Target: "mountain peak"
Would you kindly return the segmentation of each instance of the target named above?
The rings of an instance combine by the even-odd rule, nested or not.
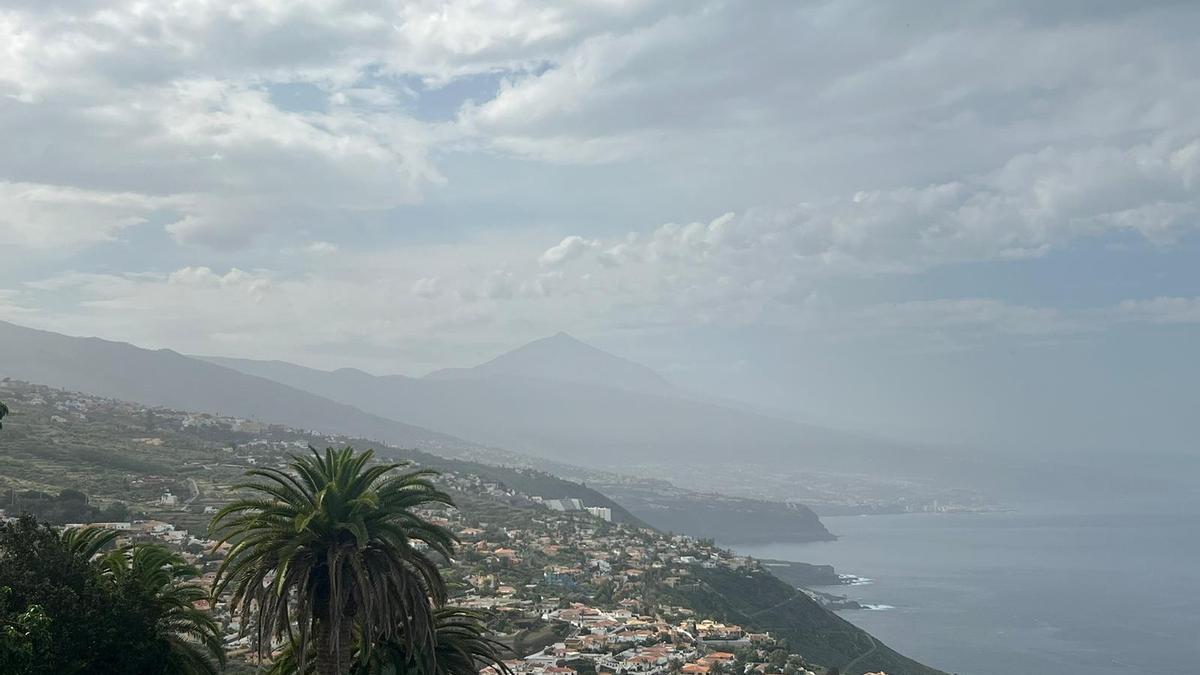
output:
[[[588,349],[598,349],[564,331],[560,331],[547,337],[537,339],[511,351],[516,351],[537,345],[556,345],[563,348],[572,347]]]
[[[593,353],[597,352],[607,354],[598,348],[578,339],[564,331],[560,331],[550,336],[534,340],[497,357],[493,360],[501,359],[510,355],[526,351],[540,351],[545,353],[551,350],[570,350]],[[613,358],[621,358],[609,354]]]
[[[497,376],[514,376],[598,386],[644,393],[674,394],[674,386],[650,368],[604,351],[578,339],[563,330],[553,335],[533,341],[474,367],[444,369],[428,374],[429,379],[474,379]]]

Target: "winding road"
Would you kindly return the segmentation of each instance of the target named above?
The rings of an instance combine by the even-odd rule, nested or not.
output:
[[[843,667],[843,671],[849,675],[850,675],[851,671],[859,662],[875,653],[878,648],[878,644],[870,634],[865,634],[872,646],[869,650],[857,657]]]

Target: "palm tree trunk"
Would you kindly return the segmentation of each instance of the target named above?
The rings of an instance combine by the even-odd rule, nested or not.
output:
[[[344,619],[338,627],[336,649],[334,642],[334,634],[325,626],[315,637],[316,657],[316,669],[317,675],[348,675],[351,666],[353,650],[352,622]]]

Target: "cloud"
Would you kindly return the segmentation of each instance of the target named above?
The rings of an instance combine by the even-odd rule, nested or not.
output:
[[[1200,324],[1200,297],[1171,297],[1162,296],[1154,298],[1122,301],[1115,309],[1115,318],[1122,321],[1145,322],[1164,324]]]
[[[360,91],[355,83],[385,60],[393,27],[381,2],[374,16],[332,3],[244,3],[235,9],[222,2],[179,3],[104,2],[78,6],[66,14],[35,3],[0,10],[0,98],[0,132],[12,140],[0,161],[0,175],[38,177],[45,182],[108,193],[145,193],[186,202],[187,209],[167,229],[180,243],[243,248],[264,232],[287,230],[299,217],[318,226],[344,221],[346,212],[381,211],[420,201],[425,189],[445,182],[428,158],[428,148],[440,132],[431,125],[414,120],[401,106],[380,106],[380,99],[345,105],[328,105],[341,89]],[[291,86],[309,87],[315,96],[311,105],[290,109],[274,97],[276,89]],[[80,244],[104,239],[79,237]]]
[[[174,201],[141,194],[87,190],[66,186],[15,182],[0,182],[0,247],[54,250],[58,252],[86,245],[113,241],[126,229],[143,223],[155,213],[175,205]]]
[[[166,227],[177,242],[231,250],[250,246],[261,233],[286,232],[299,220],[311,228],[332,229],[359,214],[379,213],[420,202],[426,191],[446,181],[430,158],[430,147],[458,143],[464,134],[453,126],[450,109],[441,123],[420,121],[413,115],[414,77],[432,92],[460,78],[524,72],[541,68],[575,42],[597,33],[628,29],[664,10],[666,3],[589,1],[554,8],[531,2],[427,1],[397,3],[390,0],[277,2],[257,0],[232,5],[211,0],[182,3],[142,3],[125,0],[102,0],[86,3],[9,3],[0,14],[0,133],[13,140],[0,160],[0,175],[114,193],[143,192],[176,199],[186,195],[191,207]],[[279,91],[303,91],[302,105],[289,105]],[[79,244],[106,240],[77,236]]]
[[[620,241],[604,242],[571,235],[542,255],[543,265],[595,262],[619,275],[635,264],[658,268],[660,273],[692,278],[695,283],[711,283],[722,277],[777,286],[790,280],[919,272],[944,265],[1037,257],[1080,240],[1131,232],[1157,244],[1166,244],[1200,226],[1200,185],[1196,181],[1199,140],[1160,139],[1127,147],[1099,147],[1076,151],[1053,148],[1014,157],[992,171],[953,182],[878,190],[861,190],[841,198],[780,208],[756,208],[744,214],[727,213],[709,222],[667,223],[648,233],[633,232]]]
[[[0,12],[0,178],[0,254],[32,263],[3,278],[5,311],[39,315],[46,326],[168,344],[255,348],[273,339],[294,353],[316,353],[318,344],[386,351],[440,333],[506,335],[505,343],[566,327],[583,331],[758,326],[922,332],[923,328],[1028,339],[1120,323],[1182,321],[1193,315],[1187,291],[1157,286],[1122,306],[1114,294],[1095,316],[1010,299],[981,279],[977,298],[943,298],[906,284],[935,269],[1041,258],[1090,242],[1144,240],[1164,251],[1185,243],[1200,221],[1200,76],[1193,68],[1198,7],[1120,4],[1089,8],[1087,20],[1041,2],[914,8],[839,0],[818,4],[592,0],[574,3],[348,0],[155,3],[99,0],[83,3],[9,2]],[[314,306],[329,313],[328,325],[308,331]]]
[[[249,74],[331,80],[355,79],[362,68],[383,66],[396,73],[417,73],[437,83],[468,74],[523,67],[551,57],[576,39],[638,23],[665,3],[588,1],[550,8],[535,2],[487,2],[471,0],[395,2],[391,0],[305,0],[282,4],[273,0],[250,0],[233,5],[219,0],[197,0],[186,3],[141,3],[124,0],[100,0],[67,7],[55,2],[9,2],[0,17],[0,34],[8,37],[6,80],[30,96],[39,95],[62,80],[89,83],[97,78],[152,84],[164,82],[179,72],[208,72],[227,79],[240,79]]]
[[[322,230],[387,218],[392,210],[417,204],[448,183],[441,164],[450,155],[494,154],[559,164],[623,163],[660,180],[634,187],[634,201],[671,193],[723,194],[725,208],[827,199],[851,188],[884,194],[904,186],[947,185],[953,176],[982,173],[1016,156],[1034,157],[1046,151],[1073,153],[1164,133],[1195,134],[1200,81],[1174,65],[1194,58],[1191,37],[1166,28],[1191,24],[1198,10],[1187,6],[1106,8],[1084,22],[1035,4],[959,8],[958,14],[839,1],[815,6],[758,2],[752,12],[731,2],[595,1],[550,6],[533,2],[341,0],[159,3],[102,0],[86,3],[9,3],[0,13],[0,132],[11,140],[0,169],[10,180],[188,200],[188,208],[167,226],[175,241],[232,250],[249,247],[264,233]],[[1187,217],[1150,202],[1111,214],[1113,220],[1149,235],[1150,224]],[[433,121],[415,109],[444,95]],[[447,94],[475,77],[495,84]],[[1137,54],[1115,54],[1111,44],[1142,44]]]
[[[53,175],[65,183],[96,185],[88,191],[120,194],[145,193],[178,206],[182,214],[167,229],[179,242],[242,247],[259,234],[288,228],[298,220],[316,225],[343,220],[343,213],[381,211],[420,201],[424,189],[445,182],[426,157],[430,134],[421,123],[357,109],[338,109],[327,112],[282,111],[263,92],[232,83],[188,80],[147,92],[110,92],[72,107],[53,102],[18,103],[0,108],[0,125],[14,141],[0,163],[0,171]]]
[[[313,254],[324,255],[335,253],[340,249],[336,244],[326,241],[315,241],[308,244],[305,248],[306,251]]]
[[[598,242],[585,239],[579,236],[573,235],[565,238],[560,242],[547,250],[540,256],[539,261],[543,266],[552,266],[581,257],[585,252],[596,249]]]
[[[438,277],[422,277],[413,283],[412,290],[412,295],[425,299],[432,299],[436,297],[440,294],[439,281]]]
[[[494,98],[464,107],[463,121],[499,151],[556,162],[610,162],[634,158],[679,167],[680,157],[707,169],[733,161],[762,177],[783,166],[808,174],[814,164],[830,176],[872,175],[888,181],[905,174],[932,180],[950,164],[969,170],[1009,154],[1075,137],[1101,138],[1138,129],[1196,128],[1189,111],[1200,98],[1196,78],[1166,64],[1189,62],[1195,56],[1189,38],[1171,27],[1196,22],[1197,8],[1141,6],[1093,12],[1085,22],[1036,4],[955,7],[955,11],[846,2],[816,4],[760,3],[751,12],[735,3],[692,3],[670,15],[655,15],[634,29],[601,33],[575,43],[541,71],[512,75]],[[1142,44],[1145,48],[1134,55],[1111,49],[1112,44]]]

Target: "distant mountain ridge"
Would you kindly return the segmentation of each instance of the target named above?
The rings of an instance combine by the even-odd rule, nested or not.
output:
[[[446,448],[471,448],[479,446],[459,438],[365,412],[349,405],[270,380],[166,350],[147,350],[130,344],[94,338],[72,337],[0,321],[0,376],[146,404],[250,418],[330,433],[364,436],[404,447]]]
[[[445,369],[420,379],[398,375],[378,376],[351,369],[324,371],[282,362],[213,357],[197,358],[325,396],[382,416],[392,417],[489,446],[500,447],[565,463],[604,468],[669,461],[717,464],[733,462],[786,463],[794,468],[858,472],[884,468],[880,462],[900,460],[890,455],[891,446],[844,433],[695,399],[678,390],[651,369],[604,352],[562,333],[526,345],[473,368]]]
[[[915,454],[895,451],[900,446],[676,395],[638,391],[608,385],[662,388],[662,382],[650,370],[560,335],[511,352],[468,376],[435,377],[376,376],[357,370],[322,371],[277,361],[190,357],[168,350],[154,351],[94,338],[76,338],[0,322],[0,375],[151,404],[257,418],[264,421],[366,437],[401,446],[435,449],[455,455],[501,448],[562,463],[635,474],[648,466],[664,467],[668,479],[672,464],[734,468],[745,463],[795,470],[913,476]],[[599,385],[596,372],[608,369],[621,374]],[[696,490],[719,490],[720,483],[689,485]],[[571,372],[587,374],[588,382],[566,381]],[[545,353],[548,365],[536,364],[536,355]]]

